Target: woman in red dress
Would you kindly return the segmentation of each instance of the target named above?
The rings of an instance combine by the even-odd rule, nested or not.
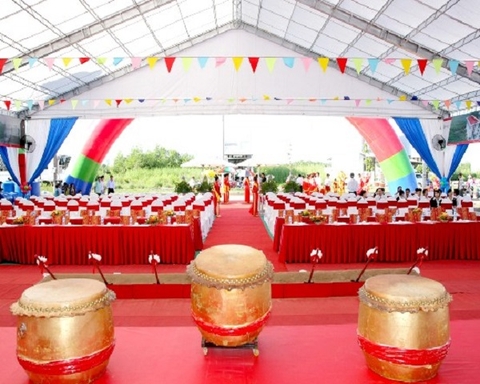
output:
[[[219,178],[216,174],[214,182],[212,192],[214,196],[213,202],[214,200],[214,212],[216,216],[216,217],[220,217],[220,211],[221,191],[221,184],[219,180]]]
[[[223,196],[224,204],[228,203],[229,201],[230,180],[229,177],[228,173],[227,172],[224,176],[223,185],[223,192],[224,192]]]
[[[248,176],[245,176],[244,181],[244,199],[245,203],[250,203],[250,182]]]
[[[259,190],[258,177],[256,174],[253,179],[252,195],[252,199],[253,198],[251,207],[249,211],[249,213],[253,215],[254,216],[258,216],[258,210]]]

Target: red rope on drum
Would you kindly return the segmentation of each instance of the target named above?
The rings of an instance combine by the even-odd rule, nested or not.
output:
[[[426,365],[440,363],[447,355],[450,344],[450,340],[442,346],[426,349],[418,350],[420,349],[407,349],[389,346],[381,345],[374,343],[360,335],[358,335],[358,341],[361,349],[372,356],[392,363],[410,365]]]
[[[243,336],[258,330],[264,326],[266,322],[270,315],[270,309],[264,315],[253,322],[246,325],[237,327],[217,325],[205,322],[204,320],[192,313],[193,319],[199,328],[206,332],[221,336]]]
[[[99,365],[111,357],[114,347],[114,341],[110,346],[100,351],[90,355],[77,358],[47,362],[48,363],[38,363],[27,360],[17,356],[20,365],[27,371],[42,375],[67,375],[74,374],[88,370]]]

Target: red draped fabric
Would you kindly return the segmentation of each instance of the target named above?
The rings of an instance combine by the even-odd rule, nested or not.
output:
[[[313,249],[321,249],[324,256],[321,263],[361,263],[366,261],[366,251],[371,248],[377,246],[379,250],[377,261],[395,262],[415,261],[417,256],[416,252],[418,248],[427,247],[429,251],[428,260],[480,260],[480,243],[477,238],[480,230],[480,223],[473,222],[467,223],[459,222],[439,223],[378,224],[364,225],[282,225],[279,249],[279,261],[291,263],[310,263],[310,254]]]
[[[194,258],[196,245],[194,239],[195,226],[182,225],[168,226],[157,226],[15,226],[0,228],[0,260],[26,264],[35,264],[34,254],[46,256],[51,264],[75,265],[90,264],[87,256],[90,251],[102,255],[102,264],[109,265],[136,264],[148,264],[148,256],[152,251],[161,257],[162,263],[173,264],[187,264]]]

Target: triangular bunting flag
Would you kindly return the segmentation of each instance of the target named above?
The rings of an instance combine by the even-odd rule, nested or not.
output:
[[[215,60],[215,67],[218,67],[222,65],[226,62],[226,58],[224,57],[217,57]]]
[[[317,60],[319,64],[323,71],[324,72],[326,72],[327,68],[328,68],[329,62],[330,59],[327,57],[319,57]]]
[[[128,99],[124,99],[124,102],[127,104],[129,104],[134,100],[130,98]]]
[[[421,75],[423,75],[428,61],[427,59],[417,59],[417,62]]]
[[[79,60],[80,64],[84,64],[90,61],[90,58],[88,57],[80,57]]]
[[[39,100],[38,103],[39,109],[42,110],[44,109],[44,102],[45,104],[44,100]]]
[[[287,99],[286,101],[288,106],[290,104],[295,100],[292,99]]]
[[[201,69],[203,69],[206,65],[208,61],[208,57],[198,57],[197,60]]]
[[[408,75],[409,74],[411,65],[412,59],[405,58],[401,58],[400,61],[406,75]]]
[[[123,100],[121,99],[115,99],[116,106],[119,107]]]
[[[455,104],[456,108],[459,109],[460,109],[461,105],[461,102],[460,101],[456,101]]]
[[[169,73],[170,73],[173,67],[173,65],[176,59],[175,57],[165,57],[164,59],[168,74]]]
[[[450,108],[451,104],[450,100],[446,100],[445,99],[444,104],[448,110]]]
[[[142,58],[138,57],[132,57],[131,59],[131,63],[132,67],[134,70],[140,68],[142,60]]]
[[[428,106],[429,103],[428,100],[423,100],[421,101],[424,106]]]
[[[348,59],[349,58],[340,57],[336,59],[337,63],[338,66],[342,74],[345,72],[346,66]]]
[[[267,67],[270,73],[271,72],[272,72],[274,68],[277,58],[265,58],[265,60]]]
[[[361,100],[359,99],[355,99],[355,106],[358,107],[359,107],[359,106],[361,102]]]
[[[337,101],[340,99],[338,98],[340,97],[336,96],[332,99]]]
[[[259,60],[259,57],[249,57],[248,60],[251,66],[253,72],[255,73],[256,71]]]
[[[266,95],[263,95],[263,100],[270,100],[270,96]]]
[[[274,97],[274,100],[279,101],[283,100],[282,99],[278,97]]]
[[[370,69],[370,71],[374,74],[376,72],[378,64],[380,60],[377,58],[368,58],[368,62]]]
[[[99,106],[100,102],[100,100],[94,100],[93,105],[93,109],[95,109]]]
[[[192,100],[188,98],[186,98],[182,100],[184,100],[184,103],[187,103]]]
[[[212,99],[212,97],[206,97],[207,102],[208,101],[211,101]]]
[[[473,68],[475,64],[475,61],[465,61],[465,67],[466,65],[468,75],[470,76],[472,72]]]
[[[390,104],[395,100],[392,99],[387,99],[387,103]]]
[[[183,68],[185,72],[188,72],[190,68],[193,61],[193,58],[186,57],[182,57],[182,62]]]
[[[62,58],[62,60],[64,67],[68,67],[72,60],[73,59],[69,57],[66,57]]]
[[[72,109],[75,109],[78,103],[78,100],[72,99],[71,102]]]
[[[19,110],[22,108],[22,102],[20,100],[16,100],[14,101],[15,107],[18,111]]]
[[[33,100],[27,100],[27,106],[29,110],[32,110],[33,104]]]
[[[327,100],[326,99],[322,99],[320,100],[321,104],[325,104]]]
[[[18,69],[20,66],[22,62],[22,58],[14,58],[13,60],[12,58],[13,65],[15,70],[19,70]]]
[[[3,69],[4,66],[7,61],[7,59],[5,58],[0,58],[0,74],[2,73]]]
[[[48,105],[51,106],[55,104],[55,99],[49,99],[48,101]]]
[[[123,61],[123,57],[116,57],[114,58],[113,59],[113,63],[115,66],[119,64]]]
[[[399,101],[406,101],[407,100],[407,96],[406,95],[402,95],[399,97]]]
[[[89,100],[88,99],[85,99],[81,100],[81,102],[82,106],[86,106],[89,102]]]
[[[100,65],[102,65],[106,63],[107,59],[106,57],[100,57],[96,59],[96,62]]]
[[[233,98],[229,98],[226,100],[230,103],[234,102],[236,100]]]
[[[4,103],[7,110],[8,111],[10,110],[11,102],[10,100],[4,100]]]
[[[239,98],[239,101],[243,103],[244,102],[248,99],[244,98]]]
[[[28,60],[29,64],[29,67],[32,68],[34,64],[38,61],[38,58],[34,57],[30,57]],[[1,73],[1,69],[0,71]]]
[[[439,73],[443,63],[443,59],[436,58],[438,59],[433,59],[432,62],[435,70],[438,75]]]
[[[459,65],[459,61],[455,60],[449,60],[449,67],[452,73],[452,75],[456,75],[457,70]]]
[[[390,64],[391,65],[395,63],[396,59],[394,58],[386,58],[382,60],[387,64]]]
[[[304,67],[305,71],[308,71],[313,60],[312,58],[308,57],[304,57],[301,59]]]
[[[64,103],[66,100],[64,99],[60,99],[60,104]]]
[[[418,97],[416,95],[412,95],[411,100],[412,101],[418,101]]]
[[[365,105],[368,106],[372,103],[372,100],[370,99],[366,99],[365,101]]]
[[[175,98],[171,100],[175,101],[173,102],[176,103],[180,100],[176,98]]]
[[[232,59],[234,66],[235,70],[238,71],[240,67],[241,66],[243,61],[243,57],[233,57]]]
[[[350,100],[350,97],[348,96],[344,96],[344,98],[342,99],[346,100]]]
[[[48,57],[44,59],[44,61],[47,65],[50,70],[52,69],[55,59],[56,58]]]
[[[283,61],[285,65],[286,66],[290,68],[293,68],[295,62],[295,58],[291,57],[285,57],[284,56]]]
[[[144,103],[145,101],[145,99],[139,99],[137,100],[141,103]]]
[[[107,105],[112,106],[112,99],[106,99],[104,100]]]
[[[439,107],[439,100],[432,100],[432,104],[437,111]]]
[[[354,65],[356,69],[358,75],[361,72],[363,63],[363,58],[353,58]]]
[[[158,57],[148,57],[147,56],[146,61],[151,69],[153,69],[155,66],[158,60]],[[168,72],[170,72],[171,68],[170,69]]]
[[[193,98],[194,102],[196,102],[197,103],[201,101],[201,98],[199,97],[195,97]]]
[[[308,101],[311,102],[315,102],[318,100],[315,98],[309,98]]]
[[[466,100],[465,102],[467,109],[471,109],[472,103],[472,101],[470,100]]]

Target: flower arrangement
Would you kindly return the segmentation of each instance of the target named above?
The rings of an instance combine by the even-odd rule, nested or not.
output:
[[[414,214],[418,214],[422,213],[422,209],[417,207],[413,208],[411,212]]]
[[[152,225],[156,225],[160,223],[160,217],[159,219],[158,215],[150,215],[146,221],[147,224]]]
[[[25,220],[23,216],[19,216],[19,217],[14,218],[12,222],[13,224],[17,225],[21,225],[25,224]]]
[[[58,217],[62,215],[62,212],[59,210],[55,210],[51,212],[51,216],[52,218],[54,217]]]
[[[328,221],[328,217],[323,215],[313,215],[315,216],[311,216],[310,219],[313,223],[317,224],[326,223]]]
[[[171,217],[175,216],[176,215],[174,211],[172,210],[167,210],[166,212],[165,210],[165,215]]]
[[[302,210],[304,211],[300,212],[300,216],[305,217],[310,217],[311,215],[310,211],[306,210]]]
[[[443,212],[438,215],[438,220],[443,221],[441,222],[445,222],[449,221],[449,217],[448,213],[444,212]]]
[[[31,186],[27,183],[21,185],[21,189],[22,193],[27,194],[31,191]]]

